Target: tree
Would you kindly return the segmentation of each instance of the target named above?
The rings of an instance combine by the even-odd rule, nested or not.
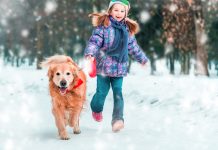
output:
[[[204,43],[201,42],[204,31],[203,25],[204,21],[203,15],[202,12],[202,5],[199,0],[171,0],[164,4],[163,12],[164,22],[163,20],[164,35],[166,39],[166,42],[173,44],[174,47],[179,49],[180,54],[181,66],[181,74],[189,74],[190,66],[190,58],[191,52],[195,54],[195,58],[196,62],[195,67],[195,71],[196,75],[209,75],[207,65],[207,54],[206,52]]]
[[[195,13],[194,19],[195,19],[196,37],[196,46],[197,44],[196,51],[196,56],[195,70],[195,74],[198,75],[205,75],[209,76],[208,67],[208,55],[205,47],[206,41],[205,36],[205,23],[203,13],[202,4],[201,0],[194,0],[193,3],[194,3],[193,6],[194,7],[193,9]],[[192,0],[188,0],[190,1],[191,4],[192,2]]]

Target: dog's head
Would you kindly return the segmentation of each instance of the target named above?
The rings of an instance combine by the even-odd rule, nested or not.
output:
[[[54,64],[49,67],[48,75],[50,82],[53,82],[59,89],[61,94],[65,94],[71,85],[73,85],[77,78],[77,69],[74,65],[67,63],[61,63],[59,64]]]
[[[79,67],[77,65],[70,57],[61,55],[58,55],[47,58],[45,61],[44,60],[41,64],[42,67],[49,67],[48,73],[49,81],[49,82],[53,82],[55,86],[56,86],[59,88],[60,92],[62,95],[66,94],[67,90],[71,90],[69,89],[78,82],[78,71]]]

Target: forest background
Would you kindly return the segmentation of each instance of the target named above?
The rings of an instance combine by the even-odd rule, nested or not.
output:
[[[11,65],[15,67],[19,67],[23,65],[35,65],[36,69],[40,69],[38,64],[46,57],[56,54],[65,54],[70,56],[78,62],[83,56],[84,49],[93,29],[90,18],[87,16],[93,12],[102,12],[107,9],[109,2],[108,0],[27,0],[10,0],[10,3],[6,0],[0,0],[0,54],[5,65]],[[138,43],[148,56],[150,60],[151,70],[151,74],[154,74],[159,68],[156,67],[156,61],[162,59],[166,59],[166,66],[171,74],[175,74],[175,64],[177,61],[180,65],[180,74],[189,74],[192,66],[195,68],[195,75],[204,75],[209,76],[209,70],[213,68],[218,71],[218,12],[218,0],[129,0],[131,7],[129,17],[135,20],[139,23],[141,31],[136,36]]]

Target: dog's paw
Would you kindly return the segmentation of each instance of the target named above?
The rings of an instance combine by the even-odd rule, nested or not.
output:
[[[82,132],[79,130],[74,130],[74,132],[73,130],[74,134],[80,134]]]
[[[67,140],[71,139],[67,136],[68,137],[60,137],[62,141],[63,140]]]
[[[61,132],[59,135],[61,140],[69,140],[70,139],[66,132],[64,131],[65,132]]]

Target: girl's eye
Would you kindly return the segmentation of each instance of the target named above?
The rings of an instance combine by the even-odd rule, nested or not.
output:
[[[58,72],[55,74],[58,76],[61,74]]]
[[[70,75],[69,71],[68,73],[67,71],[66,75]]]

